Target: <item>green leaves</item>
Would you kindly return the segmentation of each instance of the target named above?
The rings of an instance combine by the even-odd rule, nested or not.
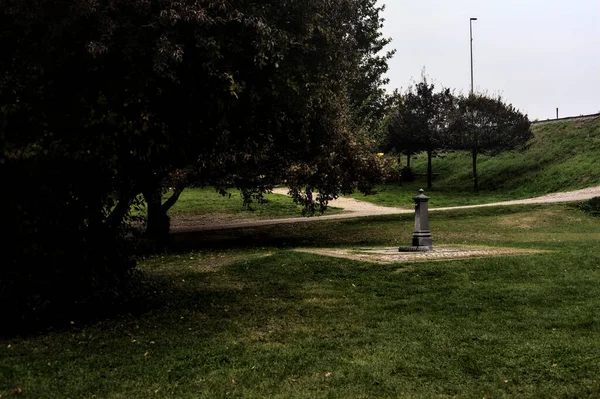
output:
[[[424,151],[438,151],[448,148],[450,141],[449,137],[451,121],[456,100],[449,89],[443,89],[436,92],[434,84],[429,84],[423,75],[422,81],[410,87],[404,95],[399,96],[395,99],[396,104],[391,110],[387,130],[387,141],[384,147],[386,151],[394,150],[399,153],[413,154]]]
[[[467,97],[463,96],[459,100],[458,112],[454,121],[454,140],[453,149],[471,150],[476,148],[478,152],[493,155],[503,151],[514,149],[524,144],[533,137],[527,116],[521,113],[509,104],[504,103],[501,97],[494,98],[479,94],[472,94]]]
[[[457,110],[452,125],[452,149],[470,151],[472,155],[472,161],[474,190],[478,191],[477,160],[477,154],[495,155],[522,146],[533,137],[528,118],[509,104],[504,103],[501,97],[494,98],[479,94],[471,94],[466,97],[460,97]]]
[[[379,11],[374,0],[285,0],[274,2],[207,0],[137,0],[104,2],[81,0],[66,2],[9,0],[0,7],[0,128],[2,162],[10,163],[12,185],[25,180],[29,186],[0,203],[7,228],[15,232],[8,257],[15,270],[22,264],[38,264],[59,270],[65,259],[85,270],[87,265],[104,263],[102,246],[114,248],[114,258],[119,258],[117,226],[121,224],[128,206],[141,192],[159,192],[174,171],[185,170],[192,183],[223,188],[238,187],[256,201],[267,188],[288,179],[298,191],[321,193],[318,198],[308,195],[307,210],[326,204],[327,199],[359,188],[367,192],[380,176],[367,135],[379,125],[387,97],[382,87],[389,55],[377,55],[388,41],[381,38]],[[66,237],[57,244],[54,237]],[[15,211],[17,205],[25,211]]]

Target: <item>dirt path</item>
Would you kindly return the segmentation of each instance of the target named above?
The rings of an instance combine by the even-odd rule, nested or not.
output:
[[[344,209],[347,213],[319,216],[256,220],[221,220],[215,219],[207,221],[191,220],[173,220],[172,232],[177,233],[200,231],[208,231],[265,226],[281,224],[300,223],[381,215],[401,214],[414,213],[414,208],[385,207],[372,204],[368,202],[343,197],[329,202],[330,206]],[[580,201],[600,196],[600,186],[573,191],[556,193],[534,198],[483,204],[451,207],[433,208],[429,211],[440,211],[456,209],[462,209],[497,206],[504,206],[524,204],[533,204]],[[287,188],[276,188],[273,193],[287,195]]]
[[[526,199],[499,202],[493,203],[466,206],[446,207],[433,209],[430,210],[439,210],[460,209],[495,206],[503,206],[525,204],[541,204],[546,203],[569,202],[580,201],[600,196],[600,186],[597,186],[573,191],[553,193],[538,197]]]

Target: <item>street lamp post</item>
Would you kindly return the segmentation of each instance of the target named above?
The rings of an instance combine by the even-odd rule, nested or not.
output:
[[[476,18],[471,17],[470,20],[470,47],[471,67],[471,93],[472,95],[474,90],[473,75],[473,45],[472,26],[472,21],[476,21],[478,19]]]

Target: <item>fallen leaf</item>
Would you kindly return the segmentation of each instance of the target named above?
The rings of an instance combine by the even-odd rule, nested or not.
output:
[[[23,392],[21,388],[20,387],[16,387],[18,388],[13,389],[12,393],[15,395],[21,395]]]
[[[325,377],[330,377],[332,374],[332,372],[327,372],[326,374],[325,372]]]
[[[144,354],[145,357],[149,355],[149,353],[147,350]]]

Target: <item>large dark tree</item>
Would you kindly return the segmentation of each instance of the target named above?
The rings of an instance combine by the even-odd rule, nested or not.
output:
[[[275,183],[287,178],[296,199],[310,209],[357,187],[367,191],[377,175],[376,165],[366,146],[370,124],[377,122],[385,97],[381,87],[388,57],[376,55],[387,42],[381,37],[379,11],[374,0],[345,0],[330,2],[312,0],[230,1],[222,0],[77,0],[66,2],[47,0],[3,0],[0,4],[0,132],[0,173],[4,187],[15,187],[10,195],[0,198],[1,226],[11,231],[3,274],[28,285],[43,270],[49,276],[39,291],[53,291],[53,282],[85,270],[87,282],[97,283],[103,276],[115,276],[121,254],[115,240],[131,205],[144,193],[154,222],[148,227],[160,234],[169,228],[166,210],[178,197],[161,204],[160,189],[174,172],[183,170],[199,184],[241,188],[248,198],[269,189]],[[177,179],[179,190],[186,179]],[[24,273],[22,265],[34,265]]]
[[[230,48],[239,48],[239,52],[226,57],[236,68],[227,72],[236,91],[226,94],[229,106],[222,124],[216,132],[217,141],[208,145],[209,153],[190,152],[193,184],[213,185],[222,190],[232,187],[241,188],[246,200],[267,190],[275,183],[282,181],[295,182],[291,192],[295,199],[311,210],[315,207],[308,199],[315,198],[321,207],[340,193],[349,193],[361,181],[360,188],[367,190],[367,181],[374,181],[376,169],[372,159],[365,157],[363,144],[370,138],[380,123],[387,99],[382,87],[385,82],[382,76],[387,69],[387,60],[392,54],[379,55],[388,40],[381,37],[379,11],[373,0],[314,5],[310,2],[275,2],[266,7],[264,3],[252,11],[252,16],[260,15],[263,20],[258,26],[267,30],[261,34],[267,42],[263,48],[255,48],[255,32],[245,30],[241,37],[227,38]],[[150,214],[149,227],[158,226],[162,235],[168,227],[167,206],[174,200],[158,206],[159,194],[156,186],[145,196],[148,203],[153,202],[157,223]],[[329,170],[331,165],[340,166],[341,162],[349,163],[342,169]],[[320,195],[314,197],[311,192],[318,189]]]
[[[450,116],[454,107],[454,97],[448,88],[437,92],[434,85],[428,83],[424,75],[422,81],[411,87],[405,93],[391,110],[388,126],[387,143],[388,149],[393,149],[400,153],[405,153],[408,160],[411,155],[421,152],[426,152],[428,160],[427,167],[427,187],[432,188],[432,158],[436,152],[446,148],[450,122]]]
[[[472,94],[460,98],[452,129],[452,145],[454,149],[467,151],[471,152],[474,190],[478,192],[477,158],[479,154],[496,155],[502,152],[518,148],[526,144],[533,136],[528,118],[510,104],[505,103],[500,97],[491,97],[481,94]]]

